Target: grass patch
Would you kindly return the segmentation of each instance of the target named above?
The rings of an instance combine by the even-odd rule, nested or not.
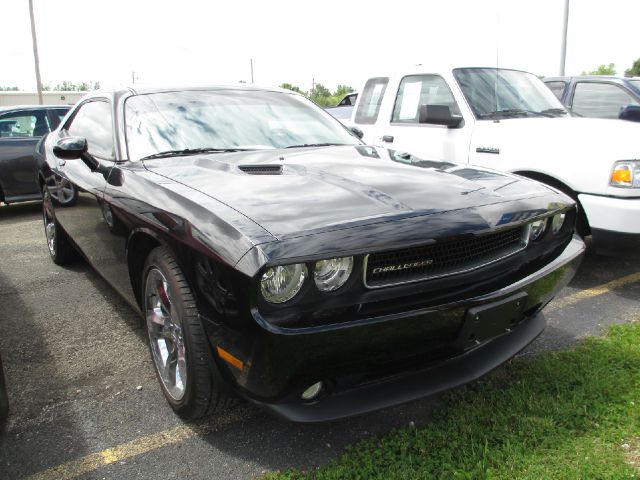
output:
[[[397,429],[380,438],[370,438],[348,448],[338,460],[311,472],[289,471],[269,474],[266,478],[271,480],[314,479],[427,479],[625,479],[640,478],[637,451],[640,432],[640,323],[612,326],[604,337],[587,339],[574,348],[558,352],[545,353],[532,359],[520,359],[509,363],[479,382],[447,394],[443,398],[443,406],[434,412],[432,420],[423,427]]]

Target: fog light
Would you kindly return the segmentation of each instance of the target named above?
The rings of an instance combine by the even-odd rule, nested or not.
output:
[[[535,241],[541,238],[543,234],[546,229],[547,219],[541,219],[543,220],[538,220],[531,223],[530,240]]]
[[[555,215],[552,219],[552,224],[551,228],[553,234],[558,234],[562,228],[564,224],[566,216],[566,214],[564,213],[563,213]]]
[[[321,390],[323,385],[322,382],[318,382],[314,384],[313,384],[302,393],[301,398],[306,401],[308,401],[312,400],[317,397]]]

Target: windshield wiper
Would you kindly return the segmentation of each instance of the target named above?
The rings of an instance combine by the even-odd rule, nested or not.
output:
[[[524,116],[530,115],[534,115],[548,117],[553,117],[552,113],[545,111],[536,111],[516,108],[514,109],[507,109],[499,110],[483,114],[480,115],[480,118],[494,118],[498,116],[502,116],[509,117],[525,115]]]
[[[346,145],[348,144],[332,143],[306,143],[308,144],[291,145],[283,148],[295,148],[314,147],[335,146],[341,146]]]
[[[186,156],[205,153],[226,153],[231,152],[248,151],[252,149],[236,148],[196,148],[192,149],[187,149],[171,150],[160,152],[140,158],[144,160],[159,158],[181,156]]]
[[[557,107],[556,108],[552,108],[546,109],[541,111],[541,113],[544,113],[552,115],[552,116],[557,115],[565,115],[568,113],[565,109]]]

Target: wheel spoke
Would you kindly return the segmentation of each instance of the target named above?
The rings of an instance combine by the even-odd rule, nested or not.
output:
[[[160,301],[164,310],[167,314],[171,314],[171,302],[168,294],[168,290],[166,282],[162,278],[157,280],[156,288],[157,294]]]
[[[167,383],[167,386],[175,386],[176,371],[178,356],[175,347],[169,351],[169,355],[166,360],[162,373],[163,377]]]
[[[151,310],[147,310],[147,321],[150,322],[155,325],[160,327],[164,327],[165,325],[165,316],[161,314],[163,313],[157,311],[161,309],[155,309]]]

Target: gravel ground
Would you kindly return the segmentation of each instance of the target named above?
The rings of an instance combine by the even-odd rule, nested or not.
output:
[[[20,478],[136,439],[183,425],[164,401],[156,381],[138,316],[84,261],[66,269],[54,265],[48,257],[38,203],[0,207],[0,232],[2,259],[0,266],[0,348],[6,372],[11,406],[10,420],[0,436],[0,479]],[[85,474],[80,478],[249,478],[267,471],[291,467],[310,468],[335,458],[348,443],[401,426],[427,422],[431,411],[439,406],[436,397],[343,421],[317,425],[297,425],[273,417],[243,402],[223,417],[205,419],[205,430],[180,442],[144,453]],[[552,306],[546,315],[549,325],[544,333],[523,355],[567,346],[584,336],[598,334],[609,324],[629,321],[640,314],[640,282],[635,282],[561,308]],[[574,281],[563,292],[559,299],[640,271],[640,259],[602,257],[589,254]]]

